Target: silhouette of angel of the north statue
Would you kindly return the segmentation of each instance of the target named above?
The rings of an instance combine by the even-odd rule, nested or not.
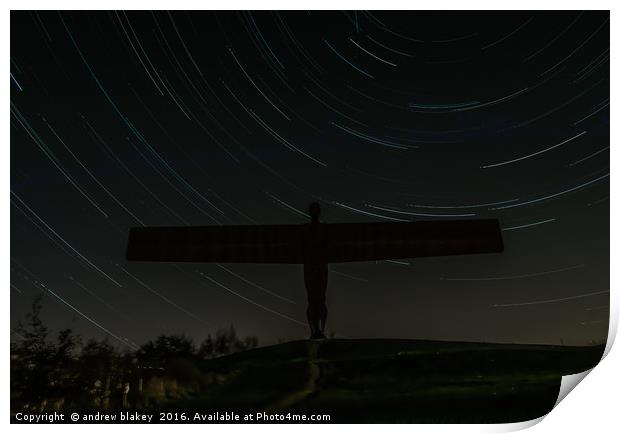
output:
[[[493,219],[401,222],[341,223],[320,223],[320,207],[318,203],[312,203],[309,208],[310,224],[288,225],[201,226],[193,227],[137,227],[130,230],[127,254],[128,261],[214,262],[219,263],[260,263],[303,264],[308,303],[307,316],[312,339],[324,338],[327,315],[326,294],[328,279],[328,263],[363,261],[469,254],[494,253],[503,251],[503,244],[498,221]]]

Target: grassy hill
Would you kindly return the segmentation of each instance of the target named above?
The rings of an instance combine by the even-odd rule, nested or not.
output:
[[[334,339],[322,341],[298,341],[262,348],[204,361],[198,368],[203,379],[201,388],[176,399],[158,403],[157,407],[187,412],[234,411],[240,413],[264,411],[268,413],[329,414],[332,422],[439,423],[486,423],[523,421],[542,416],[551,410],[557,398],[562,376],[587,370],[597,364],[603,354],[604,346],[579,347],[402,340],[355,340]]]

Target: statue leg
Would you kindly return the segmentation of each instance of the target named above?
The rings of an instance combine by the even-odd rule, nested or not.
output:
[[[317,337],[319,333],[319,321],[320,321],[317,308],[316,309],[316,304],[309,301],[308,307],[306,312],[307,316],[308,323],[310,328],[310,338],[312,339]]]
[[[309,305],[307,311],[308,322],[309,322],[311,333],[310,339],[321,339],[325,338],[324,331],[324,327],[326,319],[326,315],[327,311],[324,302],[318,301],[309,301]]]
[[[324,335],[328,312],[326,302],[326,293],[328,282],[328,267],[326,263],[321,266],[320,294],[320,299],[321,301],[318,307],[319,311],[318,313],[320,325],[320,332],[323,338],[326,335]]]
[[[324,331],[327,315],[327,310],[325,302],[325,297],[327,285],[327,264],[306,264],[304,267],[304,274],[305,286],[307,291],[308,299],[307,317],[311,333],[310,339],[317,339],[324,338]]]
[[[320,308],[319,316],[320,326],[320,330],[323,335],[324,335],[327,317],[328,312],[326,304],[327,303],[323,303]]]

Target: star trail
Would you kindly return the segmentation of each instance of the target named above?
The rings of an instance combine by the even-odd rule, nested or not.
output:
[[[398,221],[498,218],[506,246],[502,255],[432,258],[330,265],[328,329],[339,336],[510,342],[585,344],[607,338],[609,291],[609,12],[587,11],[435,12],[421,11],[81,11],[11,11],[11,104],[11,325],[23,317],[36,294],[44,294],[44,318],[52,328],[71,326],[84,336],[109,337],[112,344],[134,348],[162,333],[183,333],[198,340],[229,324],[266,344],[307,337],[301,265],[130,263],[124,260],[128,231],[133,226],[234,225],[308,222],[308,203],[319,201],[326,222]]]

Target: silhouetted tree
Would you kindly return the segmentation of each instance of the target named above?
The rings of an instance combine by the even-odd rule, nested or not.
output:
[[[50,395],[50,380],[53,367],[54,347],[47,342],[49,331],[40,318],[43,295],[35,297],[30,312],[26,314],[26,324],[19,322],[13,331],[22,338],[11,346],[11,390],[12,400],[19,403],[21,407],[34,408],[38,410],[43,404],[43,398]]]
[[[77,359],[79,347],[81,339],[73,333],[71,329],[67,328],[59,331],[56,341],[56,345],[52,345],[51,356],[49,362],[50,366],[49,377],[49,382],[50,390],[48,396],[57,403],[66,401],[66,396],[75,396],[79,390],[76,381],[79,371],[77,364]]]
[[[119,355],[114,348],[107,340],[101,341],[90,339],[83,347],[79,359],[80,368],[76,381],[80,391],[79,395],[85,399],[84,404],[105,408],[110,405],[110,399],[115,384],[118,383],[122,374],[119,370]]]
[[[188,338],[182,335],[161,335],[154,341],[150,341],[141,347],[137,352],[138,361],[141,365],[160,368],[165,368],[173,358],[193,358],[196,352],[194,343]]]
[[[202,342],[199,347],[197,354],[199,359],[206,359],[254,348],[258,346],[258,338],[255,336],[247,336],[242,339],[239,338],[234,327],[232,325],[225,329],[219,329],[216,333],[215,340],[210,333]]]
[[[230,353],[230,347],[229,330],[221,329],[216,332],[214,347],[214,351],[215,355],[224,355]]]
[[[258,337],[256,336],[246,336],[244,339],[244,345],[243,350],[247,350],[249,349],[256,348],[258,345]]]
[[[207,339],[206,337],[200,345],[199,349],[197,354],[200,359],[207,359],[213,357],[215,353],[215,347],[213,339],[211,335],[212,334],[208,334]]]

